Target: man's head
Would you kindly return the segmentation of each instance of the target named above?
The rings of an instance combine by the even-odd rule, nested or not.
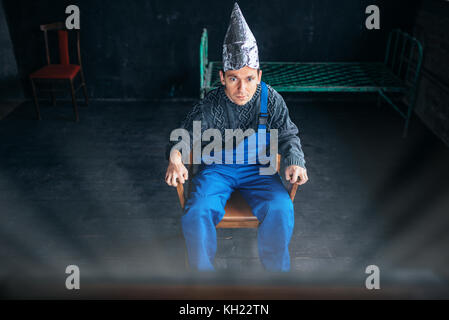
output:
[[[260,83],[262,75],[262,70],[251,68],[247,66],[237,70],[228,70],[224,72],[220,69],[220,76],[221,82],[225,87],[225,92],[228,97],[235,103],[239,105],[243,105],[250,101],[257,89],[257,85]]]
[[[221,83],[225,86],[225,91],[228,97],[235,103],[239,105],[243,105],[250,101],[257,89],[257,86],[260,82],[262,73],[259,69],[259,60],[258,49],[256,40],[247,23],[237,3],[235,3],[231,15],[229,26],[227,30],[223,44],[223,68],[220,72]]]

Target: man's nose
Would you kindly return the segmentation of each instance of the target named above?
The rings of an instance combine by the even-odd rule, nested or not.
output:
[[[239,81],[239,83],[238,88],[240,92],[244,92],[245,89],[245,85],[243,81]]]

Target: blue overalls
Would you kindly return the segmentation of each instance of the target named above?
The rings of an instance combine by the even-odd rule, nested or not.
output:
[[[232,192],[237,188],[250,206],[254,214],[261,223],[258,229],[258,245],[259,257],[266,270],[273,271],[290,271],[290,259],[288,247],[292,235],[294,224],[294,212],[292,202],[284,186],[278,173],[271,175],[261,175],[259,171],[261,163],[247,164],[245,155],[245,164],[201,164],[198,172],[192,180],[193,188],[186,203],[182,220],[182,228],[186,243],[190,266],[194,269],[205,271],[214,270],[213,263],[217,246],[215,226],[219,223],[225,214],[224,207]],[[261,82],[261,106],[258,131],[266,130],[267,110],[267,88],[265,83]]]

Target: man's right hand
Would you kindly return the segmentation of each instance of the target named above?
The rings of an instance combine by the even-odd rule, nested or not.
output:
[[[181,154],[178,150],[173,150],[170,155],[169,164],[166,173],[165,179],[166,183],[170,186],[177,187],[177,179],[182,185],[188,178],[188,171],[182,162]]]

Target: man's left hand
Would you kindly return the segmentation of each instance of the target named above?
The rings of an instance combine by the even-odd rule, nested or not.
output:
[[[295,184],[301,185],[305,184],[308,180],[307,171],[305,168],[295,165],[289,165],[285,170],[285,177],[288,182],[289,180],[291,184]]]

